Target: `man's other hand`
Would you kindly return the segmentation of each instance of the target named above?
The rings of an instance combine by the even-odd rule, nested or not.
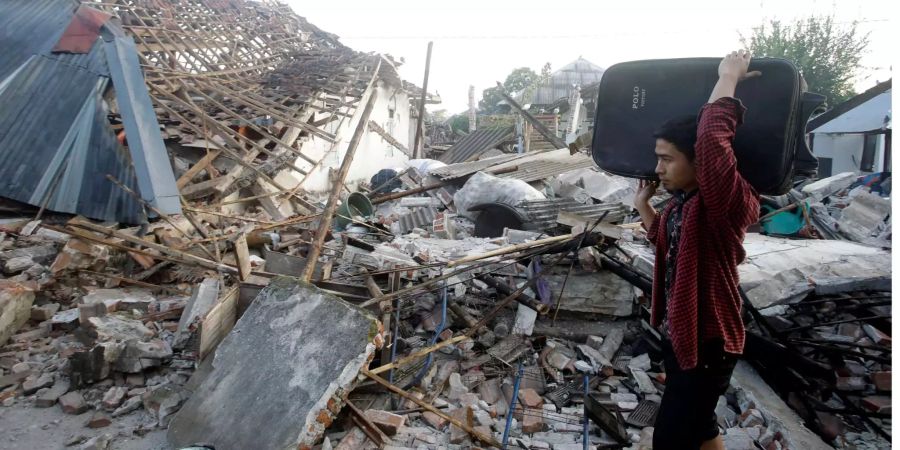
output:
[[[746,50],[739,50],[726,55],[720,63],[718,70],[719,77],[732,80],[735,82],[739,82],[749,78],[760,76],[762,72],[758,71],[747,72],[752,55]]]

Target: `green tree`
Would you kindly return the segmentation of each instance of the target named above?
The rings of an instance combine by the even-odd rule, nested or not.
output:
[[[441,109],[431,112],[431,118],[434,123],[444,123],[448,118],[448,113],[446,109]]]
[[[836,105],[854,96],[853,81],[860,73],[862,67],[860,63],[869,43],[869,34],[859,32],[856,22],[843,26],[837,24],[831,16],[813,16],[790,23],[773,20],[755,28],[749,38],[741,34],[740,38],[743,45],[755,56],[779,57],[791,60],[800,70],[809,87],[810,91],[826,95],[831,106]]]
[[[467,133],[469,132],[469,123],[468,114],[464,113],[454,115],[450,119],[450,125],[453,130],[460,130]]]
[[[510,94],[521,91],[531,86],[539,80],[538,74],[531,69],[526,67],[521,67],[515,69],[508,75],[503,83],[504,89]],[[500,94],[499,88],[495,86],[484,90],[482,98],[479,102],[478,108],[480,112],[488,114],[496,113],[498,104],[503,98]]]

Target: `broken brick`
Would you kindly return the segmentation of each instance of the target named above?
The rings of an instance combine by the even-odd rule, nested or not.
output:
[[[528,388],[526,389],[520,389],[518,394],[518,398],[521,403],[525,406],[529,408],[540,408],[543,404],[543,399],[534,389]]]
[[[97,428],[102,428],[111,425],[112,422],[108,415],[100,411],[96,411],[92,416],[88,423],[87,422],[87,427],[96,429]]]
[[[892,371],[879,371],[881,372],[876,372],[871,375],[872,380],[876,387],[879,391],[883,391],[890,392],[892,385],[891,379]]]
[[[444,418],[430,411],[427,411],[422,414],[423,419],[430,425],[434,428],[438,430],[442,430],[447,425],[448,421]]]
[[[542,409],[538,409],[526,408],[523,414],[522,421],[522,433],[535,433],[543,431]]]
[[[455,425],[451,425],[450,430],[450,444],[462,444],[468,438],[468,433]],[[464,424],[473,425],[469,420],[472,416],[471,409],[467,407],[463,407],[452,411],[450,415],[455,419]]]
[[[367,418],[386,434],[392,436],[397,432],[400,427],[404,426],[406,417],[381,410],[368,410],[364,413]]]
[[[88,406],[85,401],[81,393],[77,391],[73,391],[61,396],[58,400],[61,408],[65,413],[77,415],[82,413],[88,410]]]
[[[870,396],[864,397],[861,401],[862,406],[873,412],[883,414],[891,414],[891,396],[878,396]]]

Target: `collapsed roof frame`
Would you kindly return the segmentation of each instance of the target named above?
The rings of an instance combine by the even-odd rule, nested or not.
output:
[[[206,148],[207,154],[177,180],[183,198],[190,199],[211,195],[219,199],[243,187],[263,186],[269,196],[283,196],[302,211],[313,212],[316,208],[298,193],[309,174],[323,161],[312,158],[303,151],[303,142],[319,138],[335,148],[342,140],[324,128],[332,122],[353,117],[374,76],[403,88],[393,62],[381,55],[356,52],[338,42],[336,37],[319,29],[294,13],[287,5],[273,1],[252,2],[240,0],[112,0],[105,2],[84,1],[118,16],[124,28],[135,40],[149,90],[168,140]],[[226,175],[202,180],[198,177],[221,155],[236,164]],[[285,168],[303,176],[297,187],[281,185],[273,178]]]

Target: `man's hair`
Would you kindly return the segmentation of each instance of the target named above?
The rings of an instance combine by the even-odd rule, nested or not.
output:
[[[658,139],[662,139],[671,143],[691,161],[693,161],[695,155],[694,148],[697,137],[697,120],[695,115],[687,115],[674,118],[666,122],[654,132],[653,136]]]

